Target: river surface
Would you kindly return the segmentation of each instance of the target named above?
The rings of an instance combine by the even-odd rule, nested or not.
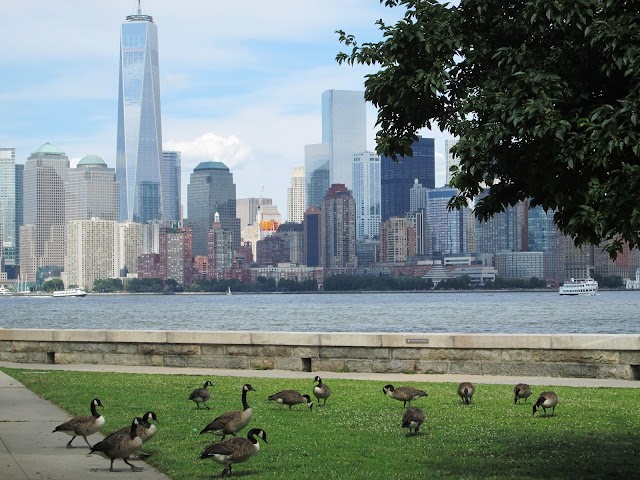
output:
[[[355,332],[495,333],[640,333],[640,291],[601,291],[597,296],[561,297],[555,292],[437,292],[415,293],[317,294],[145,295],[89,295],[83,298],[52,298],[0,297],[0,328],[155,330],[216,331]]]

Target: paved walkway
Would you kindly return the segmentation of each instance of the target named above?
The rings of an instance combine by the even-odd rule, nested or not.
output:
[[[116,474],[109,472],[109,461],[97,455],[86,457],[88,450],[81,437],[73,442],[79,447],[71,449],[66,448],[69,437],[61,433],[51,433],[55,426],[71,418],[67,413],[47,401],[40,398],[14,379],[0,372],[0,480],[11,480],[114,480]],[[489,384],[514,384],[520,382],[539,385],[640,388],[640,381],[606,380],[570,378],[480,376],[405,374],[370,374],[327,372],[300,372],[269,370],[229,370],[193,368],[147,367],[94,365],[68,365],[24,364],[0,362],[1,367],[43,370],[106,371],[110,372],[220,376],[246,376],[270,378],[308,378],[318,373],[325,378],[342,378],[401,383],[406,382],[453,382],[467,381]],[[165,476],[146,464],[143,472],[134,474],[137,480],[170,480]],[[113,468],[127,473],[131,470],[121,461],[117,459]],[[92,445],[103,438],[96,434],[88,438]]]

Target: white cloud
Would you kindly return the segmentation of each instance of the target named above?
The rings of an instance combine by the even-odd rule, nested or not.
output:
[[[164,150],[176,150],[182,152],[182,162],[183,170],[190,172],[200,163],[213,161],[222,162],[231,169],[238,168],[251,157],[251,148],[241,142],[237,136],[233,135],[225,137],[211,132],[207,132],[193,139],[177,141],[171,140],[165,142]]]

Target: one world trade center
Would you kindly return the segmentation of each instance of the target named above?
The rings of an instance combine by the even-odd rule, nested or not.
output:
[[[141,14],[139,2],[137,15],[129,15],[121,26],[119,89],[116,165],[116,176],[120,186],[120,220],[142,223],[163,217],[162,145],[157,27],[151,16]]]

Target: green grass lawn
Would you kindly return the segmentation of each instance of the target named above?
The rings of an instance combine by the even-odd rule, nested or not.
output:
[[[102,412],[107,421],[104,434],[129,424],[133,417],[152,409],[159,416],[158,433],[143,449],[151,455],[148,462],[177,480],[197,480],[219,477],[223,467],[209,460],[196,459],[204,447],[218,437],[199,435],[199,431],[215,417],[225,411],[241,409],[241,386],[250,382],[258,392],[249,392],[248,400],[254,411],[253,420],[242,436],[251,428],[263,428],[268,434],[268,445],[262,444],[261,452],[246,463],[235,465],[233,475],[242,478],[279,479],[285,478],[306,479],[320,476],[326,479],[411,479],[416,478],[485,479],[613,479],[640,478],[640,419],[636,389],[553,387],[533,387],[534,394],[525,405],[513,405],[513,386],[477,384],[472,404],[464,407],[456,393],[457,384],[411,384],[428,392],[429,396],[413,403],[425,411],[427,419],[418,437],[408,436],[400,426],[403,409],[402,403],[382,395],[383,382],[326,379],[333,392],[325,407],[314,406],[313,413],[302,405],[284,409],[266,400],[267,396],[283,389],[295,389],[312,395],[313,374],[308,380],[167,375],[147,375],[51,371],[45,374],[31,370],[1,369],[35,392],[73,414],[88,414],[89,404],[94,397],[100,398],[105,407]],[[561,398],[554,417],[532,416],[532,404],[542,390],[554,390]],[[191,390],[212,379],[210,411],[197,410],[195,404],[187,400]],[[66,443],[69,438],[61,434],[60,443]],[[117,459],[117,469],[125,465]]]

